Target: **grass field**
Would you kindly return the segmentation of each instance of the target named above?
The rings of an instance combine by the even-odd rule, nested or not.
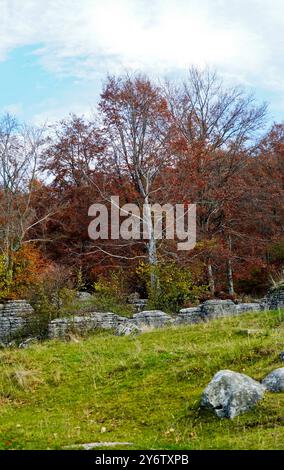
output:
[[[284,311],[267,313],[248,314],[191,326],[151,331],[136,337],[116,337],[104,332],[85,339],[79,339],[66,343],[52,341],[32,346],[26,350],[7,349],[0,351],[0,449],[61,449],[67,446],[90,442],[117,441],[134,443],[123,448],[141,449],[284,449],[284,394],[267,393],[255,409],[233,420],[220,420],[210,413],[199,409],[199,401],[202,390],[219,369],[229,369],[245,373],[259,380],[268,372],[282,365],[279,359],[279,352],[284,349]]]

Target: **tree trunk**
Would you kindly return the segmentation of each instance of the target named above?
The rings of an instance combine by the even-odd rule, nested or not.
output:
[[[147,248],[148,252],[148,259],[150,267],[151,275],[150,273],[151,279],[151,289],[153,293],[156,293],[158,286],[158,279],[156,270],[157,264],[157,249],[153,223],[151,211],[151,207],[148,200],[148,197],[145,197],[144,206],[144,222],[146,226],[147,230],[148,238]]]
[[[213,273],[213,271],[211,261],[209,258],[207,266],[208,276],[209,285],[210,291],[213,296],[215,295],[215,283]]]
[[[227,274],[228,288],[228,292],[230,295],[234,295],[234,285],[233,278],[232,263],[230,259],[227,262]]]
[[[232,264],[231,256],[227,261],[227,276],[228,288],[228,292],[230,295],[234,295],[235,294],[234,287],[233,273]],[[228,237],[228,242],[230,254],[230,257],[231,255],[232,243],[231,236],[230,234]]]

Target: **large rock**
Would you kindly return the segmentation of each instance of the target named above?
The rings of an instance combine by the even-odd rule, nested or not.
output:
[[[159,310],[152,310],[150,311],[144,311],[134,314],[133,317],[134,322],[139,326],[148,326],[156,328],[164,326],[173,322],[173,321],[172,317],[168,315],[164,312]]]
[[[148,300],[146,299],[141,299],[139,293],[135,292],[131,294],[130,294],[128,298],[128,303],[132,305],[134,308],[136,313],[140,312],[144,310],[147,304]]]
[[[201,312],[201,307],[199,306],[197,307],[193,307],[181,309],[178,314],[175,321],[176,324],[191,324],[201,322],[203,319]]]
[[[240,303],[236,305],[236,308],[238,313],[251,312],[256,312],[261,310],[261,304],[259,303],[254,302],[250,303]]]
[[[76,316],[72,317],[58,318],[49,322],[48,331],[48,336],[50,339],[59,338],[67,338],[70,334],[75,333],[84,335],[84,334],[100,329],[115,330],[120,324],[128,321],[127,317],[121,317],[111,312],[94,312],[87,315]]]
[[[12,301],[8,301],[0,304],[0,341],[6,344],[7,343],[17,336],[24,336],[28,333],[29,325],[36,320],[33,315],[34,311],[31,305],[25,300],[14,300]]]
[[[243,374],[234,372],[229,370],[221,370],[215,374],[215,375],[204,391],[201,400],[201,406],[208,408],[214,411],[217,416],[221,418],[225,417],[232,419],[236,416],[251,409],[264,396],[265,388],[262,384]]]
[[[262,383],[265,387],[268,390],[272,392],[283,392],[284,390],[284,367],[276,369],[270,373],[263,379]]]
[[[221,300],[218,299],[214,300],[209,300],[205,302],[201,305],[201,314],[204,320],[209,320],[215,318],[237,314],[237,308],[233,301],[229,299],[227,300]]]
[[[274,288],[270,290],[266,297],[266,309],[275,310],[279,309],[280,308],[284,308],[284,285],[282,285],[277,288]]]

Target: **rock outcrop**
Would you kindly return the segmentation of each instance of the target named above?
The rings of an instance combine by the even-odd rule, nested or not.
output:
[[[129,321],[126,317],[121,317],[111,312],[94,312],[87,315],[77,316],[72,317],[60,318],[53,320],[49,323],[48,332],[48,336],[50,339],[57,338],[66,338],[69,334],[76,333],[84,335],[89,332],[93,331],[97,329],[114,329],[115,331],[119,324]]]
[[[262,383],[265,387],[268,390],[272,392],[283,392],[284,390],[284,367],[276,369],[270,373],[263,379]]]
[[[193,307],[189,308],[181,309],[176,319],[176,324],[188,324],[197,323],[203,320],[200,306],[196,307]]]
[[[141,326],[146,326],[156,328],[162,327],[169,324],[173,322],[173,318],[169,315],[168,316],[165,312],[158,310],[152,310],[150,311],[144,311],[137,313],[133,315],[133,320],[136,325]]]
[[[271,310],[276,310],[280,308],[284,308],[284,285],[277,287],[270,290],[265,299],[265,308]]]
[[[13,301],[9,301],[0,304],[0,342],[6,343],[14,339],[17,335],[24,334],[26,329],[28,331],[29,326],[34,319],[32,315],[34,311],[30,304],[23,300],[17,300]]]
[[[145,328],[158,328],[169,325],[193,324],[200,322],[205,322],[217,318],[240,314],[249,311],[259,311],[264,308],[264,304],[256,303],[242,303],[236,304],[231,300],[209,300],[195,307],[181,309],[177,315],[173,316],[159,310],[142,310],[147,300],[134,297],[128,301],[130,301],[138,312],[134,314],[132,318],[122,317],[111,312],[94,312],[88,308],[88,312],[81,312],[76,315],[63,318],[58,318],[49,322],[48,333],[48,338],[65,338],[72,333],[76,332],[81,335],[95,330],[99,328],[104,329],[111,329],[118,335],[126,335],[138,333],[145,330]],[[31,322],[35,322],[35,318],[33,308],[24,300],[18,300],[16,301],[10,301],[0,304],[0,341],[4,344],[8,343],[21,333],[28,338],[33,334],[30,327]],[[81,291],[77,297],[84,301],[91,299],[90,294]]]
[[[220,317],[229,316],[237,314],[237,307],[235,303],[230,299],[226,300],[222,300],[216,299],[218,300],[209,300],[205,302],[201,305],[201,311],[202,317],[205,321]]]
[[[204,391],[201,400],[201,406],[213,410],[216,415],[221,418],[228,418],[232,419],[238,415],[249,410],[256,405],[258,401],[262,399],[266,387],[248,376],[228,370],[221,370],[215,374],[215,375]]]

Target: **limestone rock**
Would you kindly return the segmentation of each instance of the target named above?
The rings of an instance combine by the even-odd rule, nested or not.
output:
[[[270,373],[263,379],[262,383],[265,387],[268,390],[272,392],[283,392],[284,390],[284,367],[276,369]]]
[[[253,312],[260,311],[261,309],[261,305],[260,303],[252,302],[250,303],[240,303],[236,305],[236,309],[238,313],[251,312],[249,311]]]
[[[121,324],[129,320],[125,317],[121,317],[111,312],[93,312],[86,315],[76,316],[72,317],[60,318],[55,319],[49,322],[48,331],[48,336],[50,339],[59,338],[68,338],[70,333],[74,334],[84,335],[97,329],[106,329],[108,330],[115,329]]]
[[[201,307],[199,306],[197,307],[193,307],[181,309],[177,315],[175,323],[180,324],[188,324],[197,323],[203,320],[203,318],[201,312]]]
[[[217,299],[215,300],[209,300],[205,302],[201,305],[201,313],[203,317],[204,320],[209,320],[211,319],[220,317],[233,315],[237,313],[237,307],[232,300],[228,299],[229,300],[221,300]]]
[[[20,343],[18,347],[21,349],[26,349],[30,347],[32,345],[38,343],[38,338],[30,337],[31,338],[27,338],[27,339]]]
[[[19,334],[24,334],[27,329],[28,331],[29,324],[34,321],[33,315],[34,311],[31,305],[25,300],[15,300],[11,301],[8,301],[0,304],[0,340],[6,344],[12,339]]]
[[[266,298],[266,308],[272,310],[276,310],[280,308],[284,308],[284,285],[277,288],[271,289],[267,295]]]
[[[133,315],[133,319],[136,324],[136,325],[140,326],[144,325],[156,328],[164,326],[171,323],[173,321],[172,317],[168,315],[164,312],[159,310],[153,310],[149,311],[143,311],[139,313],[137,313]]]
[[[225,417],[232,419],[236,416],[252,408],[262,398],[266,388],[260,383],[245,375],[228,370],[221,370],[215,374],[215,375],[204,391],[201,400],[201,406],[208,408],[214,411],[217,416],[221,418]]]
[[[130,321],[126,321],[128,322],[124,322],[118,325],[115,331],[116,335],[119,336],[128,336],[132,335],[139,334],[141,331],[138,326],[134,323]]]

